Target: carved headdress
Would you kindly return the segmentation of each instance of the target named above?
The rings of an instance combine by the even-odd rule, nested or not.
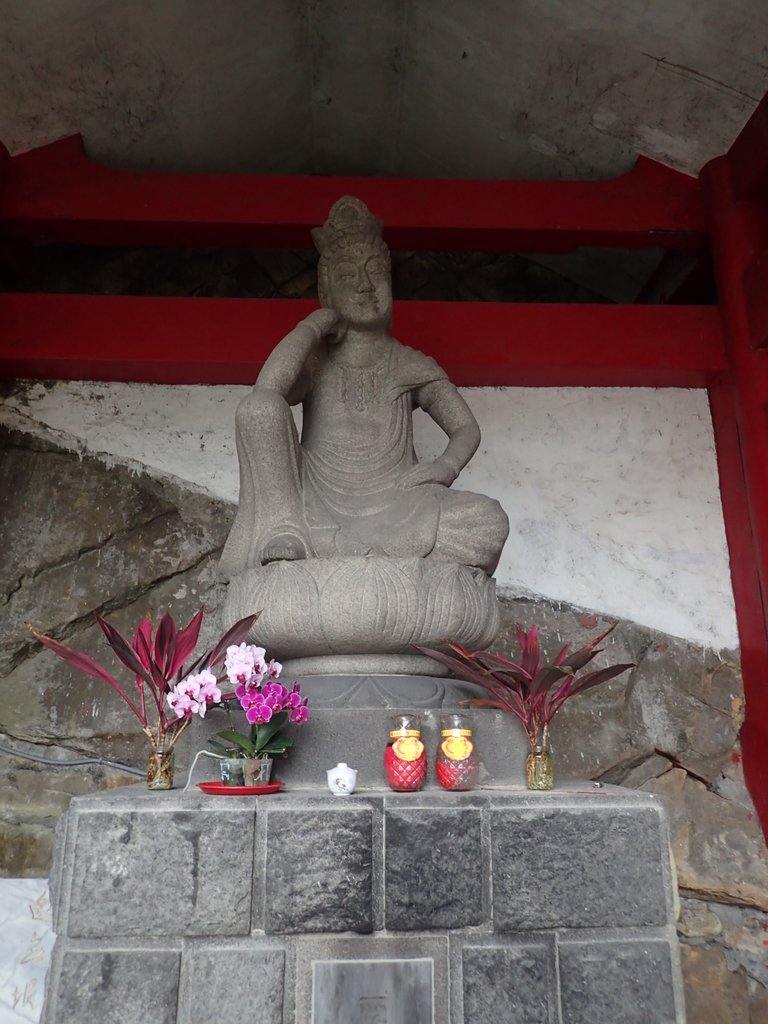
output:
[[[322,305],[326,305],[328,298],[328,276],[330,266],[341,258],[362,259],[374,252],[389,257],[389,251],[382,237],[383,225],[360,199],[350,196],[343,196],[334,203],[323,226],[311,230],[312,237],[320,256],[318,267],[318,294]]]

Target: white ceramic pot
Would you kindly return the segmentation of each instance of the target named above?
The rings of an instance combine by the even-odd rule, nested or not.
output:
[[[334,768],[327,770],[327,781],[330,792],[335,795],[342,796],[350,795],[355,790],[357,775],[357,770],[350,767],[345,763],[340,763]]]

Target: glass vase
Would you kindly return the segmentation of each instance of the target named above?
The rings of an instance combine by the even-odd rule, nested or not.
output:
[[[244,786],[244,774],[243,770],[244,760],[240,758],[222,758],[219,762],[220,775],[222,784],[226,786]]]
[[[479,771],[479,763],[472,737],[471,721],[466,714],[452,713],[441,717],[441,737],[435,760],[435,770],[438,783],[446,790],[455,791],[468,791],[476,787]]]
[[[147,789],[153,791],[161,791],[173,789],[175,762],[175,751],[154,750],[150,753],[147,771]]]
[[[552,790],[554,786],[554,769],[552,755],[548,745],[545,741],[544,743],[535,744],[528,756],[526,777],[528,789],[538,791]]]

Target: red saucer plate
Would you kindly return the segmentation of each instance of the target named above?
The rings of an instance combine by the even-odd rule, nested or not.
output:
[[[258,786],[236,786],[226,785],[221,782],[198,782],[196,786],[205,793],[210,795],[233,796],[255,796],[272,794],[277,792],[285,785],[281,780],[267,784]]]

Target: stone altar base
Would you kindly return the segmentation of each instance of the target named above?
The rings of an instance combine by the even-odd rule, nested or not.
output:
[[[140,786],[74,799],[60,829],[52,882],[56,939],[42,1024],[191,1024],[241,1020],[254,1024],[607,1024],[682,1024],[684,1018],[666,822],[653,797],[616,788],[569,787],[538,795],[512,789],[468,793],[369,793],[344,799],[296,789],[267,797],[216,797],[176,791],[153,795]]]

